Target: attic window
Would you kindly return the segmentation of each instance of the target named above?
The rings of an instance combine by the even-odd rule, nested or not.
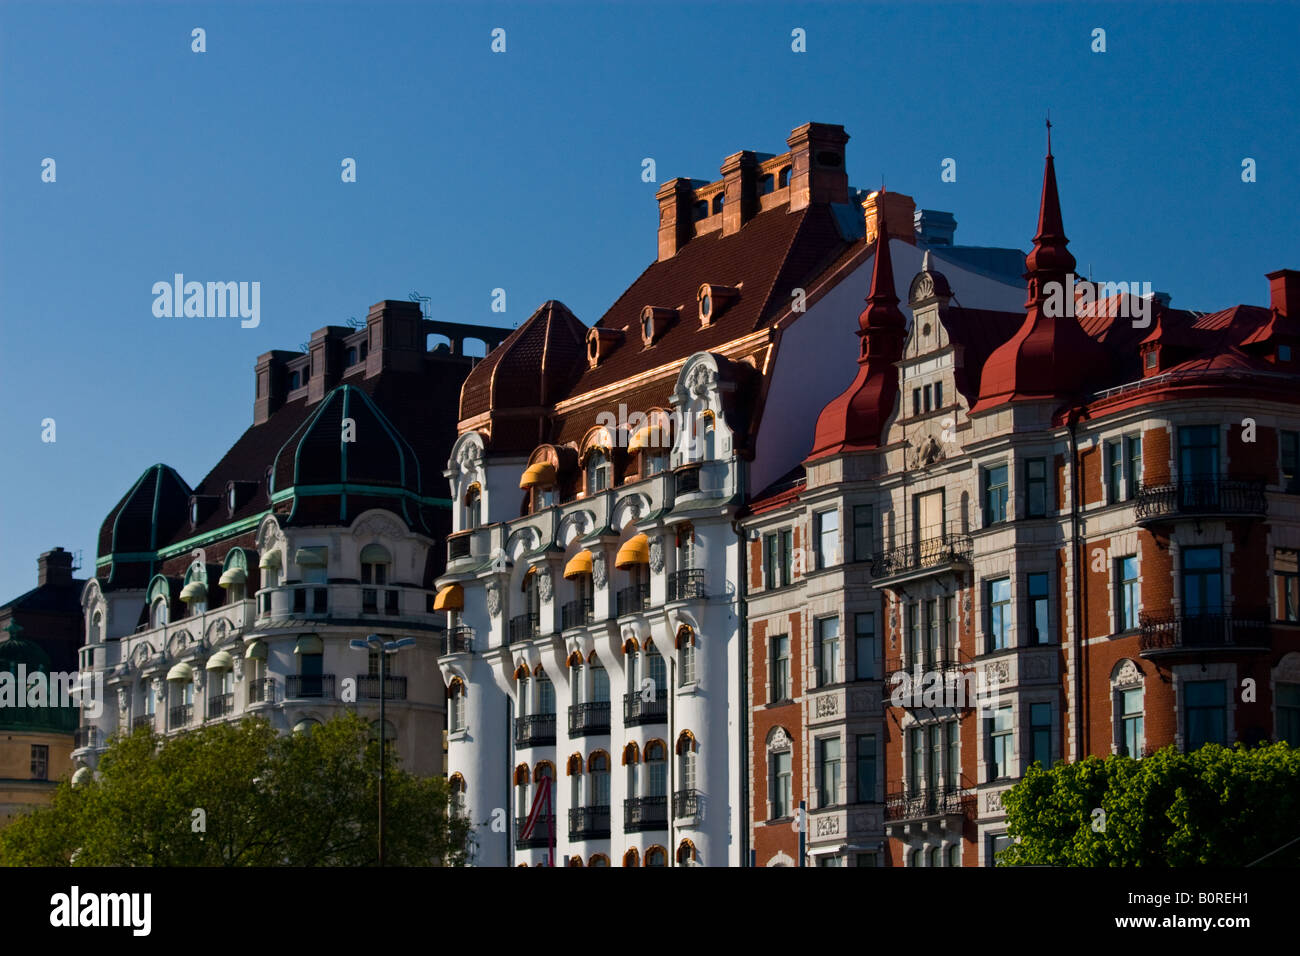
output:
[[[758,193],[760,196],[772,193],[775,189],[775,178],[773,174],[769,173],[760,178],[758,186]]]
[[[699,200],[693,204],[693,220],[697,222],[709,216],[709,204],[707,200]]]
[[[699,307],[699,318],[702,327],[707,327],[713,324],[732,303],[740,297],[740,288],[717,285],[710,283],[703,283],[697,292],[697,299]]]
[[[641,312],[641,330],[644,347],[650,347],[661,338],[677,314],[677,310],[647,306]]]
[[[1147,353],[1145,361],[1145,367],[1148,369],[1155,369],[1157,362],[1157,353],[1153,350]]]
[[[190,505],[190,518],[191,524],[196,526],[199,521],[199,506],[197,500],[192,499]]]
[[[720,192],[712,199],[712,210],[713,214],[717,214],[721,212],[724,204],[725,196],[724,194]]]
[[[1282,344],[1279,344],[1277,350],[1277,356],[1278,360],[1287,362],[1291,361],[1292,355],[1291,346]]]
[[[787,188],[790,183],[792,168],[791,166],[785,166],[779,171],[778,178],[778,188]]]
[[[231,515],[235,512],[237,505],[237,493],[235,485],[232,483],[228,486],[227,493],[227,504],[228,510]]]

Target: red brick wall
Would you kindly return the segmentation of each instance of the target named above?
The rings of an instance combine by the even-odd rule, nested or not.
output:
[[[759,540],[748,542],[749,562],[749,589],[754,590],[761,589],[763,584],[762,578],[763,572],[762,536]]]
[[[1102,485],[1101,480],[1102,458],[1101,446],[1099,445],[1080,453],[1080,467],[1083,496],[1083,505],[1098,503],[1102,500]]]
[[[1143,437],[1143,483],[1150,485],[1167,483],[1170,479],[1170,434],[1164,426],[1145,430]]]
[[[1238,422],[1230,425],[1227,449],[1227,473],[1229,477],[1241,479],[1258,477],[1276,482],[1279,476],[1278,459],[1278,441],[1276,429],[1256,426],[1253,442],[1242,442],[1242,425]]]
[[[1102,538],[1085,541],[1083,585],[1084,591],[1084,620],[1083,633],[1085,638],[1100,637],[1110,633],[1110,590],[1112,570],[1111,538]]]
[[[796,610],[786,617],[755,621],[752,626],[751,647],[751,699],[753,703],[752,763],[753,785],[751,796],[756,861],[762,867],[775,854],[782,851],[797,859],[798,836],[789,823],[768,824],[769,774],[766,746],[768,736],[775,727],[783,726],[792,739],[792,801],[796,806],[801,799],[807,799],[802,783],[803,741],[802,706],[797,702],[767,707],[767,686],[770,655],[767,638],[786,632],[790,637],[792,694],[797,698],[803,691],[802,654],[802,613]]]
[[[1149,612],[1167,612],[1172,610],[1173,590],[1173,563],[1167,535],[1159,535],[1144,530],[1139,532],[1140,571],[1142,578],[1141,594],[1142,610]]]

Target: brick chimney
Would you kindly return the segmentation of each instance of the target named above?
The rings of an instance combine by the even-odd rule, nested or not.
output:
[[[869,194],[862,204],[864,212],[865,238],[868,243],[874,242],[878,230],[877,226],[882,209],[890,237],[900,239],[913,245],[917,243],[914,223],[915,211],[915,201],[908,195],[882,190]]]
[[[313,332],[309,347],[312,375],[308,385],[308,405],[320,401],[326,393],[335,387],[341,380],[344,369],[344,339],[355,331],[348,327],[328,326]]]
[[[758,161],[755,152],[746,150],[727,156],[720,169],[724,182],[724,201],[722,213],[722,236],[728,236],[737,233],[742,226],[756,215],[760,206],[757,191],[757,177]]]
[[[848,181],[845,166],[845,145],[850,138],[841,125],[808,123],[793,130],[786,143],[791,149],[792,166],[789,199],[789,211],[798,211],[813,203],[848,203]],[[911,229],[911,216],[906,223]]]
[[[41,554],[38,559],[38,586],[55,585],[70,585],[72,581],[72,567],[73,561],[71,553],[59,547]]]
[[[658,235],[658,259],[662,261],[673,257],[692,237],[694,230],[694,219],[692,210],[694,202],[694,184],[692,180],[678,177],[665,183],[656,193],[660,212]]]
[[[297,357],[299,353],[283,350],[276,350],[260,355],[255,368],[255,390],[254,425],[264,424],[284,404],[288,389],[287,384],[286,362]]]
[[[1270,291],[1270,307],[1284,316],[1294,319],[1300,319],[1300,271],[1289,269],[1282,269],[1267,274]]]
[[[418,303],[404,300],[384,300],[371,306],[367,317],[368,345],[365,377],[370,378],[385,370],[418,371],[422,369],[425,353],[422,325],[423,317]]]

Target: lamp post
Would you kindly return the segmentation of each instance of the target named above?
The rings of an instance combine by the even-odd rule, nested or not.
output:
[[[388,656],[416,643],[414,638],[405,638],[386,642],[376,634],[370,634],[364,639],[353,639],[349,643],[353,649],[379,652],[380,710],[380,771],[378,789],[378,866],[384,867],[385,838],[384,821],[384,786],[386,774],[386,660]]]

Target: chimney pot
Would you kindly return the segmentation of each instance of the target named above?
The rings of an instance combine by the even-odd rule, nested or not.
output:
[[[1266,274],[1270,284],[1270,307],[1280,314],[1289,318],[1300,319],[1300,271],[1289,269],[1282,269]]]

